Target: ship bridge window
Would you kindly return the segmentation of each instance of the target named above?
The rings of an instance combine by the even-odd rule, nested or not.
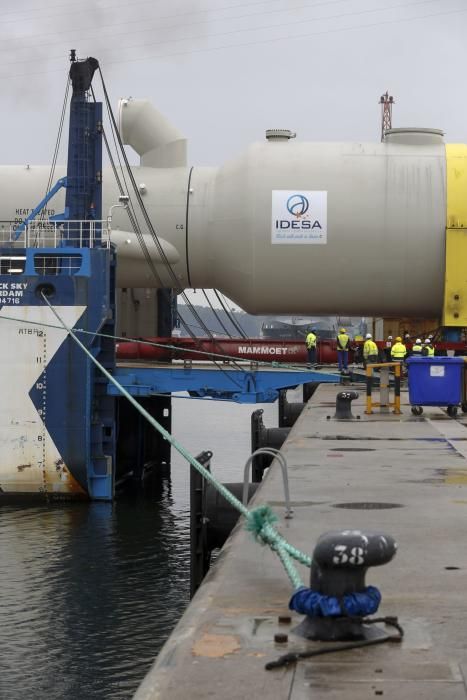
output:
[[[20,274],[24,272],[26,260],[26,256],[0,256],[0,274],[5,275],[9,274],[11,275],[16,274]]]
[[[79,254],[55,255],[44,255],[38,254],[34,256],[34,268],[37,273],[43,275],[73,275],[78,273],[81,268],[82,260],[82,256]]]

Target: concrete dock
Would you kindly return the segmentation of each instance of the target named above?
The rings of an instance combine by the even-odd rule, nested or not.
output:
[[[363,389],[351,409],[361,420],[345,421],[332,420],[338,386],[321,385],[301,414],[281,451],[287,459],[294,518],[285,521],[281,470],[273,464],[252,504],[269,503],[279,517],[278,529],[292,544],[311,554],[316,540],[324,531],[346,529],[381,530],[395,537],[400,549],[390,564],[369,570],[365,581],[380,588],[383,598],[378,615],[396,615],[405,631],[403,642],[345,651],[301,661],[285,669],[266,671],[263,664],[287,652],[317,648],[327,643],[307,641],[292,632],[302,616],[291,613],[292,623],[279,624],[279,615],[290,615],[288,604],[292,590],[278,557],[268,548],[258,545],[239,523],[137,693],[134,700],[204,700],[208,698],[240,699],[265,697],[269,700],[300,700],[304,699],[353,700],[382,696],[387,700],[455,700],[466,697],[467,647],[467,431],[461,420],[450,419],[442,409],[426,408],[422,417],[412,417],[406,394],[402,393],[402,415],[364,413],[365,393]],[[276,644],[273,636],[280,631],[288,636],[286,644]],[[310,571],[298,565],[307,586]]]

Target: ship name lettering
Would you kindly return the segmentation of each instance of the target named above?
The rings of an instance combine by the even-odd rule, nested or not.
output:
[[[266,354],[283,355],[287,354],[287,348],[276,347],[262,346],[239,346],[237,351],[241,354]]]
[[[22,297],[25,291],[21,290],[10,290],[6,289],[8,290],[0,290],[0,297]]]
[[[0,284],[0,290],[25,290],[27,286],[27,283],[5,282],[1,283]]]

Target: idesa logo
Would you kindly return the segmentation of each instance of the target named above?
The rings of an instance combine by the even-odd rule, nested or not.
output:
[[[327,244],[327,191],[299,190],[291,189],[289,190],[272,190],[271,207],[271,244]]]
[[[300,194],[294,194],[288,198],[286,205],[288,211],[292,215],[299,218],[305,215],[309,208],[309,201],[304,195]]]
[[[310,204],[309,200],[305,195],[297,193],[292,195],[287,199],[286,208],[293,219],[276,219],[275,224],[276,229],[302,229],[306,230],[317,229],[321,229],[322,227],[320,223],[316,218],[313,222],[307,214],[310,208]]]

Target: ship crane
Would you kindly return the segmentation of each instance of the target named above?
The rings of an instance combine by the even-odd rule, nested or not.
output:
[[[111,189],[107,220],[102,220],[102,106],[91,93],[92,78],[99,67],[96,59],[77,60],[73,51],[69,76],[72,87],[70,107],[67,169],[47,194],[27,214],[26,218],[1,229],[3,237],[0,243],[0,318],[2,325],[4,351],[0,374],[4,395],[10,398],[0,411],[0,435],[2,458],[0,465],[0,497],[16,497],[113,499],[117,479],[141,478],[147,461],[169,461],[165,440],[155,437],[132,401],[131,396],[140,397],[165,429],[170,428],[170,394],[182,390],[196,396],[252,403],[277,400],[280,389],[313,380],[312,373],[291,368],[260,370],[257,365],[232,366],[217,372],[210,367],[117,366],[115,361],[116,321],[116,267],[121,267],[123,276],[144,272],[151,274],[151,287],[175,282],[177,291],[184,291],[173,269],[181,259],[174,245],[158,238],[141,197],[141,184],[138,196],[148,229],[144,234],[138,226],[131,232],[111,228],[117,207],[130,221],[134,210],[129,196]],[[65,191],[62,213],[36,219],[56,196]],[[170,315],[171,308],[170,301],[159,308],[160,315]],[[171,191],[175,191],[179,167],[173,169]],[[336,381],[336,375],[320,373],[321,381]],[[119,396],[124,390],[131,395],[127,403]],[[127,179],[135,186],[134,176],[129,170]],[[220,352],[215,338],[212,347]],[[79,334],[81,346],[74,339]]]
[[[276,370],[267,378],[254,368],[229,367],[208,376],[187,366],[183,385],[175,378],[176,366],[159,375],[155,369],[115,366],[115,337],[169,337],[171,322],[169,304],[154,304],[151,290],[217,289],[249,313],[360,316],[433,320],[463,353],[462,329],[467,327],[467,285],[463,262],[467,256],[467,145],[445,144],[442,130],[427,128],[387,128],[382,143],[303,143],[288,129],[268,129],[265,139],[250,146],[242,155],[219,167],[188,166],[185,138],[145,100],[129,99],[119,101],[119,138],[140,156],[140,164],[126,171],[143,214],[144,226],[132,227],[132,205],[113,210],[110,232],[103,216],[125,193],[101,163],[102,105],[88,98],[97,60],[72,60],[70,71],[72,91],[67,169],[57,168],[58,182],[64,184],[51,200],[62,214],[53,213],[47,222],[33,220],[25,204],[40,202],[34,213],[43,209],[49,168],[0,168],[1,205],[0,292],[4,355],[2,386],[13,401],[0,412],[0,437],[4,451],[0,475],[2,493],[36,493],[112,499],[118,458],[130,470],[140,446],[135,437],[142,428],[61,329],[56,327],[43,296],[56,306],[69,326],[87,331],[86,342],[96,357],[131,393],[151,401],[155,412],[167,410],[155,398],[177,386],[194,394],[245,401],[274,400],[281,388],[313,380],[312,373]],[[153,327],[163,317],[166,331]],[[218,338],[207,351],[219,350]],[[27,221],[15,220],[26,209]],[[144,453],[136,467],[141,473]]]
[[[35,495],[48,498],[80,498],[111,499],[114,491],[116,444],[114,404],[93,365],[75,345],[64,329],[57,326],[51,303],[70,327],[79,326],[85,334],[83,342],[93,355],[111,372],[115,367],[114,343],[108,339],[115,333],[115,252],[102,235],[102,160],[101,156],[102,104],[89,99],[89,93],[98,62],[94,58],[78,61],[73,51],[69,75],[72,88],[70,109],[67,171],[20,225],[2,229],[0,278],[3,355],[1,370],[3,391],[9,399],[0,413],[0,438],[2,446],[0,485],[2,496]],[[61,188],[66,191],[64,212],[45,221],[34,219]]]

